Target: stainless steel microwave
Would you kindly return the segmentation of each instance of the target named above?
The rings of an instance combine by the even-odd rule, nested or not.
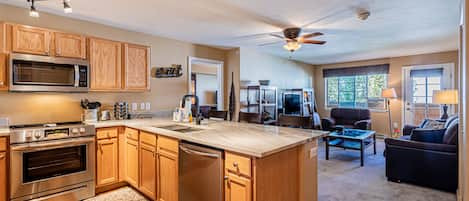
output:
[[[50,92],[87,92],[89,88],[89,63],[85,60],[77,59],[61,58],[44,56],[21,54],[10,54],[10,67],[9,71],[10,77],[10,91]]]

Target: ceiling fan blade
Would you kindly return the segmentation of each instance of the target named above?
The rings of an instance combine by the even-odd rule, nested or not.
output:
[[[326,41],[309,40],[304,40],[302,41],[301,42],[301,43],[306,44],[315,44],[322,45],[326,43]]]
[[[269,35],[277,38],[284,39],[286,38],[282,36],[277,34],[272,33]]]
[[[325,35],[323,33],[319,32],[316,32],[307,34],[301,36],[301,38],[309,38],[318,36]]]
[[[267,46],[277,44],[284,43],[284,41],[278,41],[274,42],[266,43],[258,45],[259,46]]]

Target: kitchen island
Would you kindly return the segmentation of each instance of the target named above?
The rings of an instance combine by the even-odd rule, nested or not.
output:
[[[110,121],[94,123],[97,129],[97,191],[108,190],[115,184],[124,182],[129,184],[152,199],[162,201],[178,201],[178,172],[179,145],[182,141],[223,150],[224,175],[224,201],[317,201],[317,139],[328,133],[317,131],[232,122],[211,120],[205,121],[200,125],[173,122],[167,119],[148,119],[140,120]],[[172,129],[179,126],[187,129],[183,130]]]

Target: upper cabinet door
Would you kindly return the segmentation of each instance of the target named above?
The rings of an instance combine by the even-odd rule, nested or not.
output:
[[[51,34],[49,30],[33,27],[22,25],[14,25],[12,33],[13,37],[12,44],[12,48],[13,52],[22,53],[42,55],[50,55],[50,34]]]
[[[124,86],[125,84],[125,89],[130,90],[135,90],[139,91],[144,90],[149,90],[149,81],[150,59],[150,50],[148,47],[139,45],[129,44],[125,44],[124,47],[125,62],[124,65],[125,66],[124,73],[125,81]]]
[[[60,57],[77,58],[82,59],[86,59],[86,37],[81,35],[72,34],[56,32],[54,35],[55,37],[55,56]]]
[[[0,91],[2,90],[6,90],[8,89],[8,85],[7,66],[7,55],[3,53],[0,53]]]
[[[91,70],[91,89],[99,91],[114,91],[122,89],[122,71],[121,73],[122,65],[122,47],[121,43],[113,41],[94,38],[89,39],[89,55]]]

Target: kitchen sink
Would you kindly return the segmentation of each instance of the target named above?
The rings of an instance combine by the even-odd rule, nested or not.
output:
[[[157,126],[153,126],[153,127],[162,129],[174,131],[184,133],[188,133],[193,132],[202,131],[203,129],[191,127],[189,126],[180,125],[176,124],[170,124],[172,125]]]

